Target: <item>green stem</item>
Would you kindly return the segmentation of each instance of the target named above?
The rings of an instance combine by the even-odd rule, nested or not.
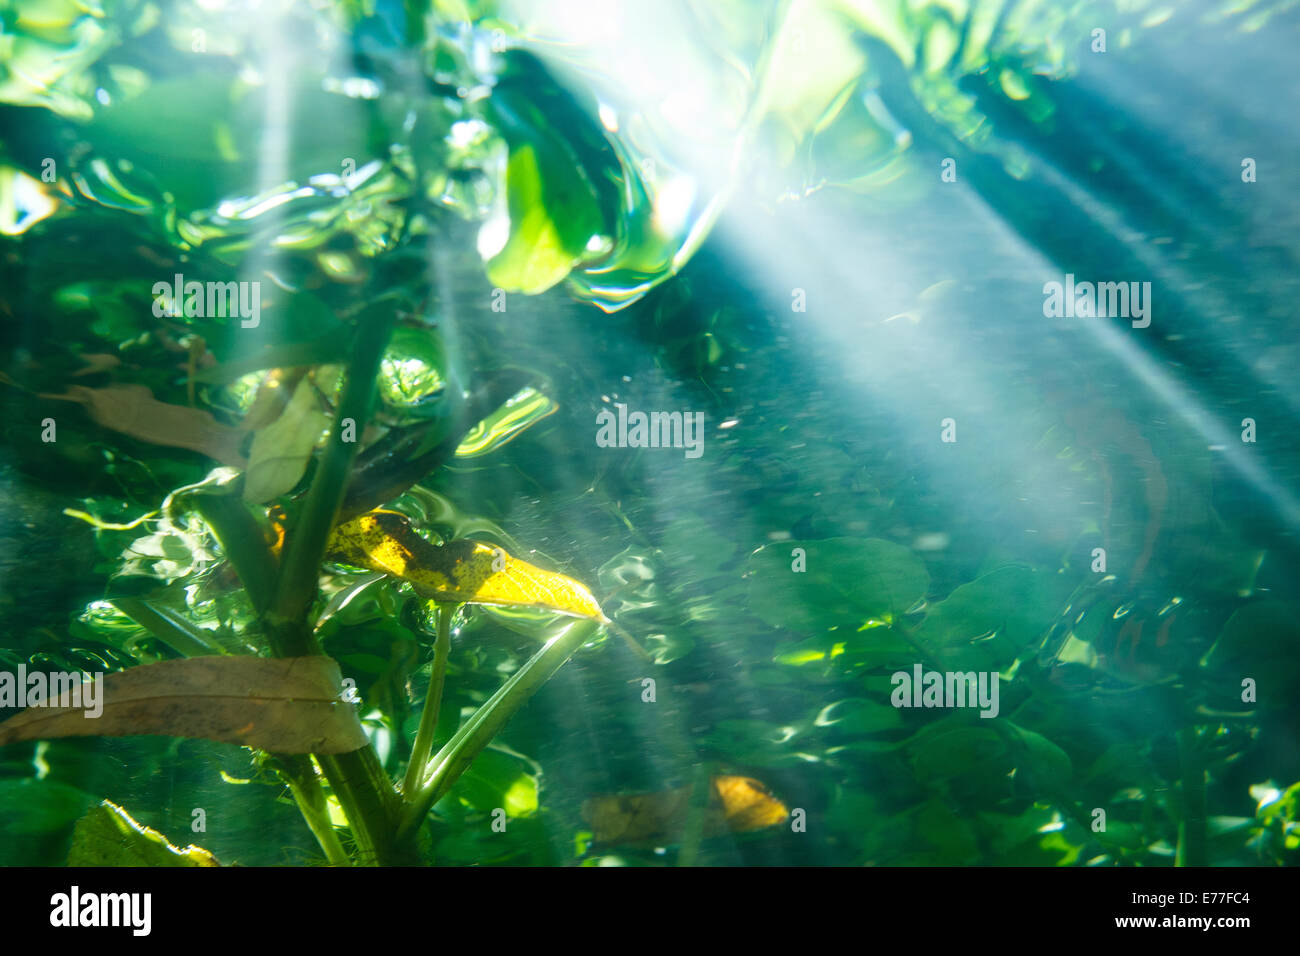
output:
[[[635,654],[642,660],[648,662],[653,662],[654,658],[636,639],[632,634],[610,619],[604,619],[603,625],[621,638],[629,648]]]
[[[696,766],[693,775],[693,782],[682,840],[682,847],[677,858],[677,867],[692,867],[696,865],[704,833],[708,809],[713,795],[711,777],[708,766],[702,763]]]
[[[393,305],[380,300],[366,309],[360,317],[344,387],[331,432],[331,436],[319,462],[300,517],[287,532],[280,572],[265,619],[268,633],[278,656],[297,656],[321,653],[308,618],[319,588],[320,567],[357,452],[359,442],[373,405],[380,362],[395,322]],[[396,819],[396,794],[372,747],[367,746],[348,754],[315,755],[346,815],[362,863],[384,865],[406,861],[393,839]]]
[[[1205,785],[1206,773],[1199,749],[1196,728],[1188,725],[1178,732],[1178,744],[1182,778],[1181,785],[1183,810],[1179,828],[1179,838],[1175,866],[1203,867],[1208,865],[1208,846]]]
[[[425,776],[437,725],[450,649],[450,623],[456,608],[455,604],[438,603],[437,637],[434,648],[434,657],[430,683],[427,693],[421,720],[403,784],[403,794],[408,796],[416,793],[420,782]]]
[[[350,866],[351,862],[339,839],[330,818],[326,798],[310,758],[305,755],[277,755],[281,771],[308,826],[311,830],[332,866]]]
[[[113,605],[179,653],[188,658],[227,654],[226,649],[205,630],[196,626],[176,612],[160,605],[156,607],[141,599],[123,596],[109,599]]]
[[[513,715],[597,630],[599,622],[584,619],[575,621],[549,641],[486,702],[473,715],[442,748],[432,761],[433,772],[419,788],[409,796],[400,821],[399,838],[407,838],[415,832],[427,814]]]
[[[366,310],[361,317],[344,388],[328,443],[321,458],[299,519],[286,536],[282,566],[267,621],[289,657],[318,653],[307,616],[318,591],[320,566],[356,458],[360,436],[368,421],[374,399],[379,365],[395,321],[392,304],[380,301]],[[356,440],[344,441],[345,433],[353,432]]]
[[[411,853],[394,839],[398,808],[393,787],[372,747],[367,746],[351,753],[332,755],[314,754],[347,816],[360,861],[364,865],[400,865],[414,862]]]

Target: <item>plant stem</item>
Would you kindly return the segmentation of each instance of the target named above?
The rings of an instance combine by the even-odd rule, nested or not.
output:
[[[415,794],[427,771],[427,766],[437,726],[450,649],[450,622],[456,608],[454,604],[438,603],[437,637],[434,648],[434,657],[430,683],[426,697],[419,727],[403,784],[403,793],[408,801],[411,795]]]
[[[457,414],[448,434],[432,449],[412,457],[432,431],[431,425],[413,427],[403,433],[392,432],[366,450],[364,460],[359,462],[345,496],[340,522],[362,514],[398,496],[451,459],[471,427],[488,416],[522,388],[535,381],[530,375],[513,370],[485,374],[483,382],[475,386],[464,406]]]
[[[203,629],[199,628],[180,615],[163,606],[155,607],[140,599],[124,596],[111,598],[110,603],[178,652],[188,658],[227,654],[227,650]]]
[[[256,612],[261,616],[269,609],[274,592],[274,584],[278,572],[275,558],[265,543],[262,528],[239,496],[228,494],[195,494],[192,500],[201,517],[212,529],[223,551],[238,575]]]
[[[642,660],[648,662],[653,662],[654,658],[635,638],[632,634],[612,620],[607,618],[602,622],[605,627],[620,637],[630,649]]]
[[[373,403],[380,362],[395,321],[392,304],[380,300],[364,311],[360,319],[344,389],[327,445],[319,463],[298,522],[287,533],[281,570],[267,621],[288,657],[318,652],[308,620],[309,611],[318,591],[320,566],[349,478],[360,442],[343,440],[351,432],[357,440],[367,424]]]
[[[410,794],[403,810],[399,828],[399,838],[407,838],[415,832],[426,815],[512,716],[577,650],[592,637],[600,625],[594,620],[583,619],[575,621],[549,641],[486,702],[473,715],[442,748],[432,761],[433,772],[417,791]]]
[[[682,839],[682,846],[677,859],[677,867],[692,867],[696,865],[704,834],[706,819],[713,793],[712,783],[708,766],[702,763],[695,766],[692,778],[692,787]]]
[[[332,866],[351,866],[351,861],[341,843],[330,819],[326,798],[311,761],[306,755],[277,755],[282,774],[289,786],[301,813]]]
[[[1205,788],[1206,774],[1198,747],[1197,732],[1195,726],[1187,726],[1178,731],[1178,745],[1181,769],[1182,812],[1175,866],[1203,867],[1208,865],[1206,798]]]
[[[360,317],[343,390],[328,443],[320,460],[298,521],[287,531],[278,579],[265,619],[269,638],[278,656],[297,656],[321,653],[308,618],[319,588],[320,567],[357,452],[358,441],[368,421],[374,399],[380,362],[395,322],[394,308],[382,299],[365,309]],[[396,794],[372,747],[367,746],[349,754],[315,755],[345,813],[362,862],[371,865],[404,862],[393,839],[396,819]]]
[[[351,753],[332,755],[314,754],[342,807],[357,846],[359,861],[364,865],[392,865],[413,862],[411,855],[400,848],[394,837],[398,806],[392,785],[372,747],[367,746]]]

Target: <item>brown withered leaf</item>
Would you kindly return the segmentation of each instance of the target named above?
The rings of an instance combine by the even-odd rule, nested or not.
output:
[[[39,397],[75,402],[84,405],[92,419],[103,426],[144,441],[169,447],[184,448],[202,453],[226,465],[243,468],[246,462],[238,447],[246,434],[239,429],[219,424],[208,411],[157,401],[147,387],[140,385],[113,385],[103,388],[90,388],[73,384],[64,394],[43,394]]]
[[[598,844],[633,844],[651,842],[673,842],[681,838],[689,811],[693,786],[686,786],[648,794],[626,795],[617,794],[594,796],[583,803],[582,816],[592,829],[593,841]],[[710,801],[705,820],[704,835],[708,838],[730,832],[747,832],[778,824],[787,818],[789,812],[782,802],[770,794],[762,783],[752,778],[732,775],[715,775],[710,780]]]
[[[348,753],[368,743],[352,704],[341,702],[341,675],[336,661],[322,656],[276,659],[241,656],[212,656],[167,661],[135,667],[98,678],[90,697],[80,688],[80,707],[73,707],[73,690],[62,691],[57,706],[30,706],[0,725],[0,746],[19,741],[81,736],[159,735],[210,739],[283,753]],[[87,701],[103,707],[99,717],[87,716]]]
[[[80,357],[86,363],[84,367],[72,373],[72,377],[80,377],[95,374],[116,368],[122,364],[120,358],[114,355],[106,353],[83,353]]]

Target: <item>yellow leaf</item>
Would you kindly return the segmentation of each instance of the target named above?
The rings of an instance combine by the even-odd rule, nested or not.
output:
[[[422,596],[436,601],[531,608],[603,621],[607,621],[595,599],[583,584],[558,573],[546,571],[508,555],[503,549],[468,539],[455,540],[441,546],[433,545],[414,531],[405,515],[380,509],[358,517],[335,528],[327,548],[327,559],[390,574],[410,582]]]
[[[679,839],[685,827],[693,787],[689,786],[640,795],[599,795],[586,800],[582,809],[583,818],[591,826],[594,842],[601,844],[631,844]],[[704,830],[705,836],[715,836],[729,832],[747,832],[782,823],[788,816],[787,807],[755,779],[736,775],[716,775],[711,778],[710,800]]]
[[[746,832],[778,824],[784,821],[789,813],[784,804],[771,795],[759,781],[748,777],[730,775],[714,776],[712,781],[717,800],[721,806],[727,827],[731,832]]]

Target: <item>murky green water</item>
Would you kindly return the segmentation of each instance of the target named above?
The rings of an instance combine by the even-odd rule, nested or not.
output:
[[[465,538],[586,586],[608,620],[508,720],[381,861],[450,864],[1286,865],[1297,855],[1300,457],[1296,444],[1296,131],[1288,4],[832,4],[353,4],[246,9],[239,4],[45,3],[2,7],[0,226],[3,238],[3,672],[108,673],[216,655],[294,656],[299,638],[333,660],[366,739],[395,816],[435,673],[438,585],[429,574]],[[99,851],[86,812],[104,799],[170,839],[246,865],[339,863],[287,784],[296,760],[343,857],[371,858],[337,786],[353,769],[238,746],[250,729],[302,721],[292,702],[206,735],[171,714],[174,735],[139,736],[111,688],[103,699],[113,735],[17,740],[0,749],[0,863],[56,865]],[[518,684],[582,613],[549,577],[516,600],[457,594],[433,752],[449,755],[511,674]],[[345,520],[383,505],[439,551],[393,538],[346,562],[318,541],[299,620],[283,610],[303,530],[341,498]],[[344,388],[374,336],[386,337],[373,416]],[[324,729],[312,747],[285,732],[280,753],[329,752]]]

